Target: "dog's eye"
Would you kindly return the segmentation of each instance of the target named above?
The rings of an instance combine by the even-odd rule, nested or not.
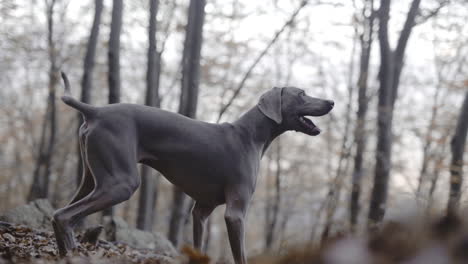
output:
[[[305,96],[305,92],[303,91],[299,93],[299,96]]]

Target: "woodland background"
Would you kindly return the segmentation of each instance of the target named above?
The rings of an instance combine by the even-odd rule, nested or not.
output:
[[[267,249],[282,249],[290,245],[310,241],[317,242],[339,231],[361,232],[382,221],[417,215],[428,215],[453,209],[465,210],[467,200],[462,173],[468,162],[463,161],[468,123],[468,2],[461,0],[407,0],[401,1],[379,0],[294,0],[249,1],[245,0],[135,0],[131,1],[1,0],[0,5],[0,151],[0,212],[37,198],[47,198],[56,208],[65,205],[74,193],[81,176],[76,138],[80,116],[58,100],[63,91],[59,71],[66,71],[71,81],[73,94],[83,101],[98,105],[120,102],[152,105],[210,122],[230,122],[255,104],[262,93],[273,87],[294,86],[302,88],[311,96],[333,99],[336,106],[330,115],[312,119],[324,131],[317,138],[289,131],[273,143],[263,160],[254,201],[249,211],[247,229],[248,254],[257,254]],[[103,214],[122,216],[130,225],[166,234],[175,245],[191,242],[190,200],[154,171],[141,168],[143,183],[139,191],[128,201]],[[222,209],[218,208],[209,220],[208,250],[212,256],[230,255]],[[101,217],[98,213],[89,220],[99,222]]]

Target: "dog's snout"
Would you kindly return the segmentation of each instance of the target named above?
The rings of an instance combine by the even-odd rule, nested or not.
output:
[[[334,107],[334,101],[330,100],[327,100],[327,101],[332,108]]]

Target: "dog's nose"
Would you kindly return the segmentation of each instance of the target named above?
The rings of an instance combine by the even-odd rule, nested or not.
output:
[[[331,105],[329,106],[334,107],[334,101],[330,100],[327,100],[327,102]]]

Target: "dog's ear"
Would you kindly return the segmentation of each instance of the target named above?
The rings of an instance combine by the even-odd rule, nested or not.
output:
[[[260,111],[266,116],[274,121],[279,125],[282,121],[282,112],[281,108],[282,102],[282,88],[274,87],[274,88],[267,92],[262,95],[259,101],[258,106]]]

